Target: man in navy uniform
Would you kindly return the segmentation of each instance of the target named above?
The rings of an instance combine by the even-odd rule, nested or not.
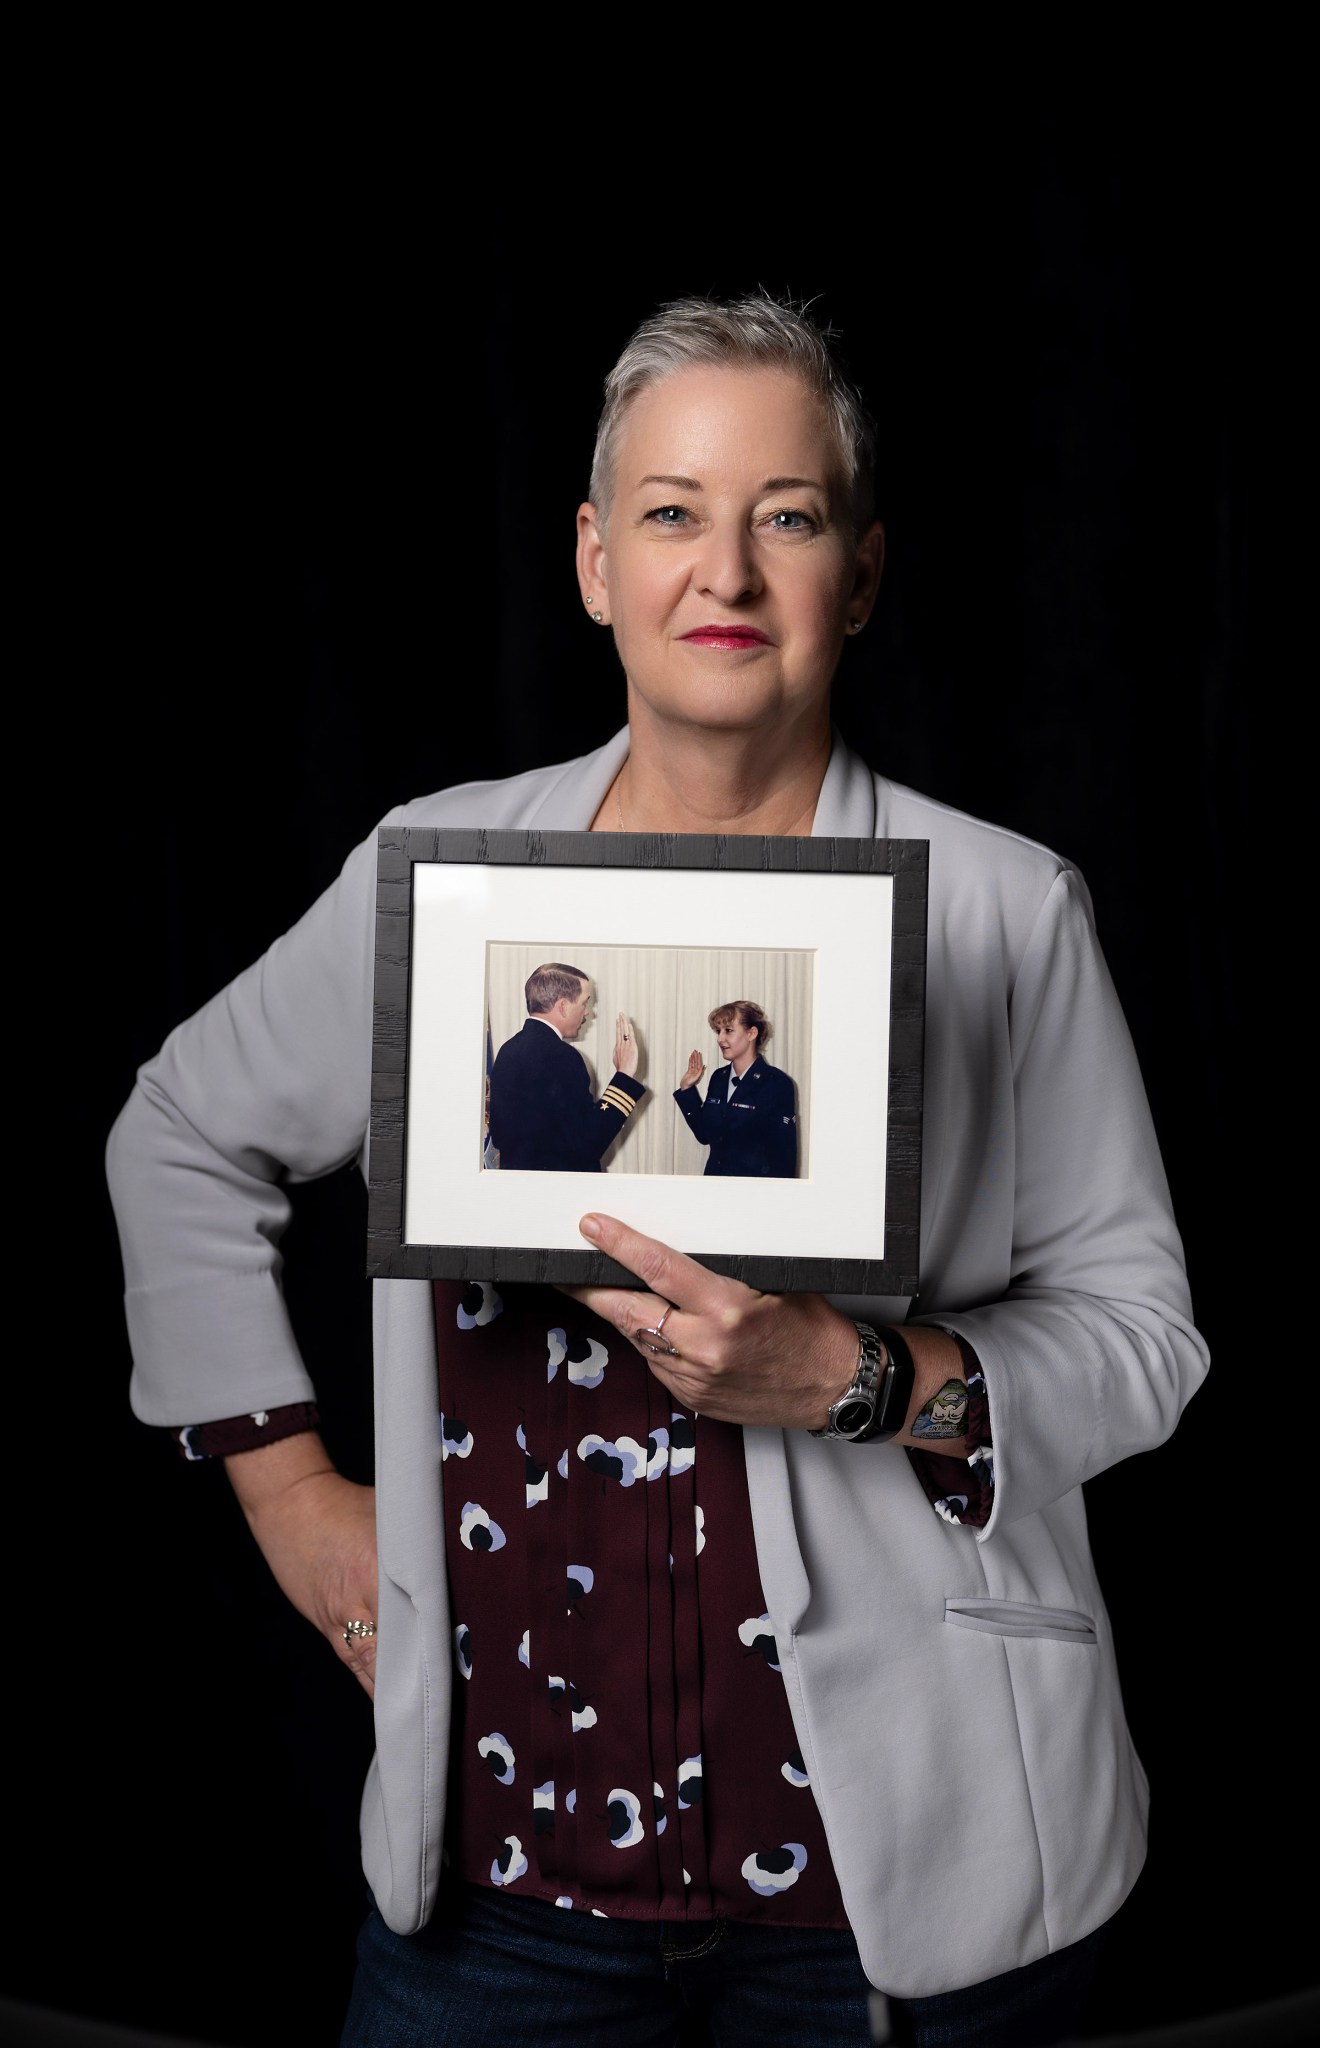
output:
[[[727,1064],[714,1071],[703,1103],[696,1087],[705,1069],[701,1054],[695,1050],[673,1096],[696,1139],[710,1149],[704,1170],[706,1177],[797,1177],[797,1125],[795,1084],[787,1074],[765,1062],[761,1049],[770,1026],[762,1007],[747,998],[717,1006],[708,1019]]]
[[[552,1171],[599,1171],[602,1155],[627,1122],[646,1088],[635,1080],[638,1057],[637,1041],[627,1016],[619,1013],[613,1055],[616,1070],[598,1102],[592,1095],[586,1063],[570,1042],[584,1029],[592,1004],[591,978],[575,967],[549,962],[535,969],[524,986],[528,1017],[520,1033],[500,1047],[489,1081],[489,1124],[502,1169]]]

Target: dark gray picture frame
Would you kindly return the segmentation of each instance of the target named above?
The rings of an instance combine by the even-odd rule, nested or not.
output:
[[[598,1251],[520,1244],[492,1246],[411,1242],[404,1235],[408,1126],[408,1059],[414,928],[414,877],[422,864],[700,871],[709,890],[720,877],[756,870],[822,876],[887,876],[893,878],[887,1128],[873,1137],[885,1160],[884,1254],[873,1258],[711,1253],[692,1245],[679,1246],[711,1269],[766,1291],[812,1291],[906,1297],[918,1294],[928,851],[928,841],[602,833],[395,826],[379,832],[367,1268],[370,1277],[638,1285],[634,1277]]]

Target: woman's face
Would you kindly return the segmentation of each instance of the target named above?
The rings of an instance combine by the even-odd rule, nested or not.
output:
[[[579,511],[579,569],[585,597],[607,614],[634,697],[657,718],[718,729],[756,730],[824,719],[829,688],[851,617],[864,621],[874,599],[884,541],[878,525],[854,540],[839,451],[820,404],[793,375],[777,371],[706,367],[678,371],[642,392],[625,415],[617,441],[613,500],[603,541],[591,506]]]
[[[758,1034],[755,1028],[748,1028],[740,1019],[736,1018],[732,1022],[719,1026],[716,1035],[723,1059],[739,1067],[755,1057]]]

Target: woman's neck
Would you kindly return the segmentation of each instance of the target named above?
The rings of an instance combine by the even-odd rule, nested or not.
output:
[[[809,836],[832,745],[828,716],[814,720],[812,727],[768,735],[762,731],[717,731],[659,720],[635,699],[630,703],[630,753],[599,809],[592,830]]]
[[[732,1063],[733,1071],[736,1079],[741,1079],[746,1070],[754,1061],[758,1054],[754,1049],[742,1055],[741,1061],[735,1059]]]

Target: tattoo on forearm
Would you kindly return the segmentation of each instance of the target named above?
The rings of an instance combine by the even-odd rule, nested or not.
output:
[[[958,1379],[950,1378],[922,1409],[911,1425],[912,1438],[933,1438],[948,1439],[965,1435],[968,1398],[967,1386]]]

